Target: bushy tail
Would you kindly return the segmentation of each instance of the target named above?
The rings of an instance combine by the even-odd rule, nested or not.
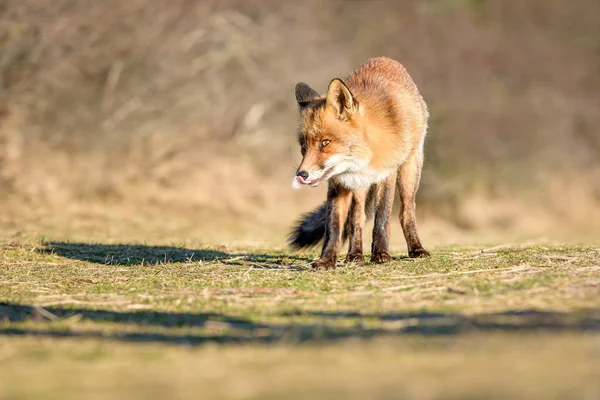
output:
[[[295,249],[301,249],[317,245],[325,237],[326,227],[326,215],[327,209],[326,202],[311,212],[305,214],[300,218],[288,237],[288,242],[291,247]],[[367,219],[371,219],[373,212],[373,206],[374,194],[372,189],[367,194],[365,209]],[[344,241],[348,237],[350,228],[350,222],[348,219],[344,228],[343,237]]]
[[[293,229],[288,238],[288,243],[292,248],[299,249],[315,246],[324,238],[326,229],[326,204],[323,204],[316,209],[305,214],[298,220],[297,224]]]

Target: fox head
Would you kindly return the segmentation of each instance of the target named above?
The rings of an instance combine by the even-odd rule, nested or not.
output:
[[[314,90],[304,83],[297,83],[295,90],[296,99],[300,110],[300,128],[298,134],[298,140],[301,147],[302,161],[293,180],[293,188],[299,188],[303,185],[308,185],[314,187],[334,176],[357,171],[367,165],[372,154],[366,144],[364,132],[361,126],[361,106],[343,81],[339,79],[335,79],[330,82],[326,96],[321,96]]]

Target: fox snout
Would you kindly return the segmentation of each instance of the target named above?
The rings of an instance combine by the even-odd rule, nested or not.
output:
[[[302,180],[307,180],[309,176],[309,173],[307,171],[303,170],[299,170],[296,175],[298,177],[304,179]]]
[[[293,180],[292,185],[293,188],[298,189],[304,186],[309,186],[313,187],[317,186],[321,183],[321,179],[323,174],[322,171],[318,170],[313,172],[312,173],[308,171],[303,169],[299,169],[296,174]]]
[[[303,170],[299,170],[293,180],[292,185],[293,188],[298,189],[303,185],[309,185],[310,183],[309,178],[309,174],[308,172]]]

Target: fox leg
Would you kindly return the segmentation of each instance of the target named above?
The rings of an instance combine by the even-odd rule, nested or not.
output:
[[[363,233],[365,221],[365,208],[366,196],[367,194],[365,190],[355,190],[352,194],[352,202],[349,215],[349,250],[346,258],[346,262],[364,262],[363,247]]]
[[[344,228],[352,198],[352,191],[330,183],[328,191],[327,200],[326,230],[323,248],[320,258],[313,263],[313,268],[318,269],[330,269],[335,268],[338,253],[342,245]]]
[[[416,215],[415,211],[416,207],[415,200],[420,181],[422,165],[423,165],[423,154],[421,149],[412,154],[409,158],[399,169],[397,184],[400,196],[400,220],[408,248],[408,253],[410,258],[429,257],[430,255],[422,246],[417,230]]]
[[[395,188],[396,174],[394,173],[385,180],[375,185],[375,196],[374,201],[375,213],[373,233],[372,249],[371,262],[380,264],[393,260],[389,254],[389,244],[391,228],[391,217]]]

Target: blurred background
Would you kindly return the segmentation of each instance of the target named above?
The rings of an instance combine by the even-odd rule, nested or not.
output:
[[[393,1],[273,0],[1,0],[0,13],[0,223],[5,231],[92,237],[104,240],[117,237],[140,241],[151,235],[162,240],[194,240],[211,244],[262,240],[283,245],[288,226],[300,215],[324,200],[324,188],[293,191],[290,183],[301,154],[295,138],[298,115],[293,93],[294,83],[304,80],[323,93],[332,77],[343,77],[368,57],[387,56],[403,62],[420,89],[432,113],[426,145],[426,161],[417,208],[425,243],[457,242],[462,235],[481,238],[491,231],[509,239],[544,236],[575,238],[600,228],[600,3],[596,0],[526,0],[520,1],[450,0]],[[405,247],[396,221],[394,243],[399,249]]]

